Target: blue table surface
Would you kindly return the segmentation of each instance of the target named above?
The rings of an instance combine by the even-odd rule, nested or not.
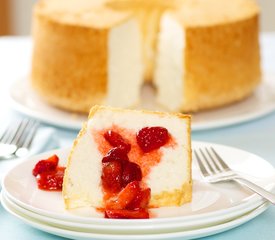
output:
[[[275,111],[263,117],[244,123],[226,127],[208,130],[193,132],[192,137],[193,140],[213,142],[240,148],[258,155],[270,163],[275,167]],[[0,39],[0,96],[1,104],[0,123],[7,121],[18,114],[12,110],[8,103],[4,101],[7,97],[7,89],[11,82],[29,71],[31,50],[31,42],[29,38],[10,37]],[[257,217],[242,225],[225,232],[203,238],[215,240],[248,239],[252,240],[263,239],[275,239],[275,206],[270,206],[266,211]],[[6,212],[0,204],[0,239],[20,240],[39,239],[64,239],[62,238],[46,233],[31,227],[24,223],[20,220]],[[262,36],[261,43],[264,44],[264,57],[263,61],[266,68],[274,69],[275,64],[275,51],[273,46],[275,42],[275,33],[270,33]],[[70,144],[77,134],[76,131],[56,128],[56,136],[59,140],[61,146],[66,146]]]

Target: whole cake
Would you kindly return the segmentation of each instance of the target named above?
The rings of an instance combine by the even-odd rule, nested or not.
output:
[[[94,207],[112,212],[118,210],[133,214],[143,212],[146,207],[178,206],[191,201],[192,195],[191,162],[190,119],[189,115],[169,113],[144,111],[120,109],[101,106],[94,106],[91,110],[88,120],[83,127],[75,141],[68,160],[63,183],[63,195],[67,209],[82,207]],[[124,213],[123,218],[133,218]]]
[[[141,87],[146,79],[156,88],[156,99],[159,105],[170,111],[190,112],[223,106],[240,100],[250,95],[259,83],[261,78],[258,36],[259,31],[258,26],[259,10],[255,2],[251,0],[176,0],[172,1],[158,0],[147,1],[141,0],[42,0],[37,3],[34,10],[33,27],[33,56],[31,78],[33,88],[50,104],[70,111],[83,112],[88,112],[91,106],[98,104],[105,104],[117,107],[136,107],[141,103],[140,95]]]

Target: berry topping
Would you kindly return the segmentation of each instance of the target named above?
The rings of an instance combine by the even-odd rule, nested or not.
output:
[[[105,218],[120,219],[147,219],[149,218],[149,214],[147,210],[143,209],[133,210],[117,209],[115,210],[106,210],[105,213]]]
[[[128,204],[127,209],[133,210],[142,209],[146,209],[148,206],[150,200],[151,194],[151,189],[149,188],[145,188],[147,189],[140,189],[140,190],[135,197],[131,202],[132,203]]]
[[[39,174],[55,170],[58,164],[59,158],[55,155],[52,156],[45,160],[41,160],[37,163],[32,171],[32,173],[35,177]]]
[[[46,190],[62,190],[63,180],[65,168],[63,167],[58,167],[56,170],[48,172],[44,172],[36,176],[39,189]]]
[[[126,162],[124,165],[123,169],[122,178],[122,186],[124,187],[129,183],[135,181],[141,181],[142,177],[142,173],[140,167],[136,163],[130,162]]]
[[[112,148],[102,160],[102,163],[114,161],[120,161],[121,163],[125,161],[129,161],[129,159],[127,155],[127,151],[126,153],[125,149],[118,147],[114,147],[116,148]]]
[[[134,181],[130,183],[123,189],[119,193],[116,198],[109,199],[106,203],[106,209],[125,209],[136,197],[140,190],[139,182],[138,181]]]
[[[145,188],[144,182],[142,184],[143,172],[139,164],[142,163],[143,155],[154,159],[158,156],[157,151],[149,154],[144,154],[144,153],[158,148],[164,145],[169,139],[168,131],[164,128],[158,127],[153,127],[149,128],[143,128],[138,134],[132,133],[127,135],[123,129],[124,134],[128,139],[123,138],[118,131],[109,130],[99,134],[108,144],[102,144],[102,140],[99,141],[99,148],[104,157],[102,159],[102,169],[101,182],[104,193],[105,211],[105,218],[118,218],[122,219],[137,218],[149,218],[148,207],[151,196],[151,188]],[[135,160],[130,162],[129,158]],[[114,148],[110,149],[110,144]],[[140,148],[145,149],[143,152]]]
[[[138,132],[136,137],[138,145],[142,150],[142,151],[146,153],[159,148],[167,143],[169,139],[169,135],[167,129],[162,127],[147,127],[143,128]]]
[[[120,134],[114,131],[110,130],[108,130],[108,131],[104,133],[104,138],[109,142],[111,146],[115,147],[119,147],[123,149],[128,153],[130,151],[131,147],[131,145],[126,141],[123,138]]]
[[[35,166],[32,171],[32,174],[36,177],[38,188],[42,190],[48,190],[52,191],[54,190],[58,191],[62,190],[63,180],[64,175],[65,167],[59,167],[58,164],[59,159],[57,155],[54,155],[44,160],[40,160]]]
[[[117,147],[110,150],[104,158],[103,156],[102,162],[103,166],[102,171],[102,183],[105,190],[106,191],[116,192],[122,189],[120,188],[125,186],[129,183],[133,181],[140,181],[142,178],[142,173],[140,167],[136,163],[130,162],[126,153],[125,154],[125,150]]]
[[[143,190],[141,189],[138,181],[133,181],[126,186],[118,195],[115,199],[111,199],[106,202],[105,218],[136,219],[149,218],[149,214],[147,209],[151,194],[149,187]]]
[[[101,177],[102,183],[104,190],[112,193],[116,193],[120,191],[122,187],[121,181],[122,171],[122,164],[118,161],[112,161],[104,163],[103,164],[102,173]]]

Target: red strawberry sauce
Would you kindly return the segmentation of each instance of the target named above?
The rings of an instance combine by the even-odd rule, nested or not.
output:
[[[113,125],[110,129],[106,129],[98,131],[93,131],[92,133],[96,143],[97,143],[98,149],[103,157],[107,154],[109,150],[113,148],[106,140],[104,137],[104,133],[109,130],[115,131],[121,135],[126,141],[130,143],[131,147],[130,151],[128,154],[129,160],[139,165],[142,171],[143,178],[148,175],[152,167],[156,166],[160,161],[162,156],[162,152],[158,149],[153,150],[149,152],[144,153],[137,143],[136,136],[137,133],[134,130],[122,128],[115,125]],[[168,148],[173,147],[177,146],[175,142],[170,135],[167,143],[162,147]]]
[[[102,155],[102,172],[101,177],[102,189],[104,194],[105,210],[104,208],[105,218],[118,218],[122,219],[137,218],[149,218],[148,206],[151,195],[151,189],[146,186],[143,181],[150,172],[151,168],[155,166],[161,161],[162,153],[159,147],[174,147],[176,144],[166,129],[161,127],[149,127],[143,128],[138,132],[113,125],[110,129],[106,129],[98,131],[91,131],[99,150]]]
[[[57,155],[52,155],[52,156],[46,159],[40,160],[35,166],[32,171],[33,176],[35,176],[37,181],[38,188],[42,190],[53,191],[61,191],[62,189],[65,167],[58,166],[59,159]]]

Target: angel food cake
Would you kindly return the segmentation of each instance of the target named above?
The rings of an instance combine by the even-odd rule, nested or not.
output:
[[[75,141],[69,157],[63,183],[63,195],[66,208],[71,209],[81,207],[93,207],[105,210],[105,216],[112,218],[149,218],[147,209],[152,207],[173,206],[178,206],[191,201],[192,195],[191,162],[190,121],[190,115],[119,109],[101,106],[96,106],[91,109],[88,121],[83,127]]]
[[[102,5],[103,1],[77,0],[68,1],[66,0],[51,0],[47,1],[40,1],[34,11],[34,23],[33,27],[34,45],[32,72],[32,84],[35,90],[50,103],[65,109],[81,112],[88,112],[92,105],[104,102],[124,107],[137,104],[139,95],[139,90],[143,82],[142,73],[141,39],[137,21],[130,12],[115,11]],[[131,87],[128,86],[131,81]]]
[[[161,17],[159,38],[154,75],[154,82],[157,89],[157,101],[170,110],[194,111],[222,106],[242,99],[251,94],[259,83],[261,78],[258,36],[258,8],[253,1],[241,0],[235,0],[231,1],[223,0],[186,0],[180,10],[167,12]]]
[[[98,104],[104,104],[116,107],[134,108],[140,105],[141,99],[141,87],[145,81],[150,82],[156,90],[156,99],[161,109],[174,112],[191,112],[223,106],[241,100],[250,95],[259,83],[261,78],[258,36],[259,8],[253,0],[175,0],[171,1],[161,0],[70,0],[41,0],[35,5],[33,19],[33,54],[31,78],[33,88],[44,99],[52,105],[71,111],[82,112],[88,112],[91,106]]]

